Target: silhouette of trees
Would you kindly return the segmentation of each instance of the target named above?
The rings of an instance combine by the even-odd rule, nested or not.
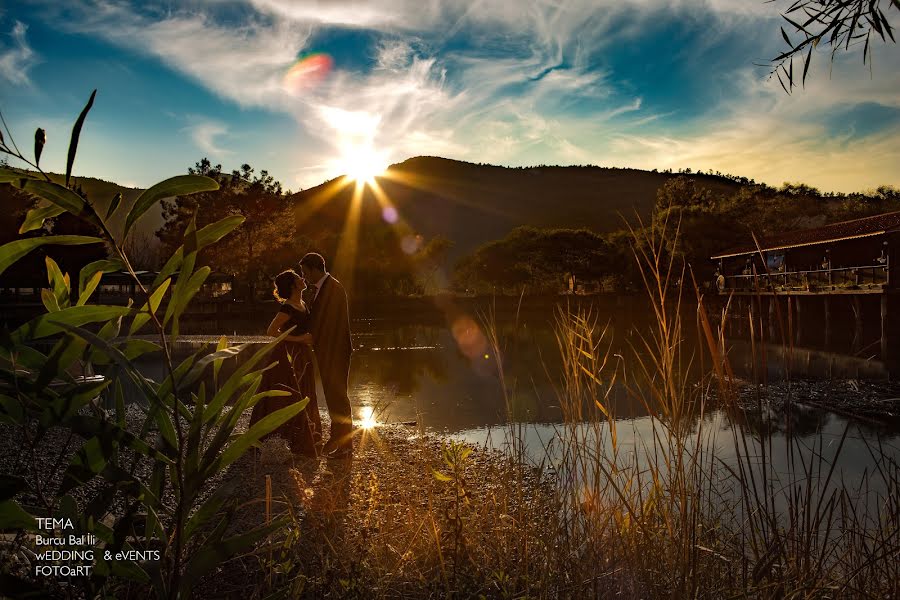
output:
[[[770,61],[774,67],[771,73],[776,75],[786,93],[790,93],[797,84],[797,77],[794,72],[794,58],[802,59],[802,66],[798,63],[799,82],[804,85],[814,49],[823,44],[831,48],[831,61],[839,51],[848,51],[851,46],[863,45],[863,63],[871,63],[871,42],[885,42],[889,39],[896,43],[892,27],[888,21],[886,11],[892,7],[900,12],[900,0],[795,0],[781,16],[787,22],[790,35],[782,26],[781,33],[788,49]]]
[[[290,202],[281,185],[265,169],[257,173],[248,163],[226,175],[219,164],[213,165],[206,157],[187,170],[189,174],[205,175],[218,181],[221,189],[162,201],[165,223],[156,233],[166,252],[171,252],[183,242],[183,232],[194,217],[198,228],[232,215],[244,216],[245,221],[235,232],[203,257],[212,268],[221,272],[234,274],[239,282],[245,286],[249,298],[255,298],[257,288],[281,269],[295,261],[295,222]]]
[[[515,229],[503,239],[487,243],[459,262],[454,274],[457,287],[482,291],[518,292],[524,286],[534,292],[558,292],[566,289],[569,277],[573,285],[585,282],[598,282],[615,270],[610,260],[616,255],[605,237],[588,230],[560,229],[541,229],[524,226]]]

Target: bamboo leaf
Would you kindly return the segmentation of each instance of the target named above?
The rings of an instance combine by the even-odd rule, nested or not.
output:
[[[44,146],[46,142],[46,134],[45,130],[41,128],[37,128],[35,132],[34,147],[35,165],[39,166],[40,159],[42,152]]]
[[[32,340],[60,333],[70,326],[80,326],[91,323],[104,322],[132,313],[133,309],[128,307],[118,306],[85,305],[66,308],[54,313],[40,315],[14,331],[11,335],[14,343],[22,343],[27,340]]]
[[[0,531],[27,529],[25,530],[37,531],[37,524],[35,518],[22,508],[18,503],[13,500],[7,500],[0,503]]]
[[[25,218],[17,233],[22,234],[39,229],[43,226],[45,220],[59,215],[66,211],[57,205],[50,204],[32,209],[27,212]]]
[[[19,476],[3,474],[0,477],[0,501],[5,501],[13,498],[19,493],[29,488],[25,479]]]
[[[45,236],[21,239],[10,242],[0,247],[0,275],[10,266],[36,248],[46,245],[80,245],[96,243],[103,243],[102,239],[90,236],[66,235],[60,235],[56,236]]]
[[[122,270],[124,266],[120,260],[116,259],[104,259],[92,262],[82,268],[79,274],[79,298],[83,295],[90,280],[94,277],[96,273],[109,273]]]
[[[200,229],[197,233],[197,246],[199,250],[218,241],[243,223],[245,217],[237,216],[233,216],[221,220]],[[153,285],[157,285],[164,279],[171,276],[178,271],[184,259],[184,247],[182,246],[175,251],[160,271]]]
[[[807,56],[804,63],[803,75],[802,76],[802,81],[805,88],[805,82],[807,75],[808,70],[810,63],[812,51],[812,47],[811,46],[808,52],[807,51]]]
[[[107,210],[106,217],[107,221],[113,215],[120,205],[122,198],[121,192],[117,192],[114,196]]]
[[[93,104],[97,92],[94,88],[87,103],[81,112],[73,127],[68,150],[67,162],[65,178],[65,185],[68,186],[75,158],[80,135],[85,119]]]
[[[129,335],[133,335],[137,333],[143,325],[147,323],[156,312],[171,283],[171,279],[165,279],[162,283],[157,285],[156,289],[152,292],[147,302],[143,306],[135,317],[129,330]]]
[[[125,227],[123,233],[124,238],[140,216],[144,214],[150,207],[160,200],[171,197],[187,195],[199,192],[216,190],[220,187],[215,180],[208,177],[196,175],[183,175],[170,178],[159,183],[146,190],[138,197],[126,218]]]
[[[78,306],[84,306],[98,286],[104,273],[97,271],[86,284],[84,289],[79,296],[77,303]]]
[[[278,410],[264,417],[251,426],[247,431],[242,434],[229,445],[225,449],[211,465],[210,474],[217,473],[238,459],[252,446],[264,436],[270,433],[304,410],[309,401],[309,397],[299,401]]]
[[[250,549],[258,542],[287,524],[287,519],[277,519],[268,525],[215,543],[202,546],[193,553],[185,568],[184,574],[180,579],[181,596],[187,597],[190,591],[200,579],[227,560]]]

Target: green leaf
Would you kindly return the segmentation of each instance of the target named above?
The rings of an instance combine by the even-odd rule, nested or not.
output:
[[[187,387],[200,378],[208,366],[212,363],[216,373],[224,360],[235,357],[251,345],[247,343],[232,347],[221,348],[222,344],[222,340],[220,340],[218,350],[205,356],[196,362],[192,368],[179,383],[180,387]]]
[[[49,288],[41,288],[41,300],[48,313],[58,312],[60,309],[57,298]]]
[[[46,142],[46,134],[45,130],[41,128],[37,128],[35,132],[34,146],[35,164],[39,166],[40,159],[42,152],[44,146]]]
[[[165,198],[180,196],[206,191],[212,191],[218,189],[219,185],[215,180],[208,177],[196,175],[182,175],[173,177],[156,184],[142,193],[137,199],[127,217],[123,234],[123,238],[141,215],[145,213],[153,204]]]
[[[243,223],[245,217],[237,216],[233,216],[221,220],[200,229],[197,233],[197,240],[198,250],[210,245],[218,241]],[[184,247],[182,246],[174,252],[158,274],[153,286],[160,284],[160,282],[176,273],[179,269],[184,259]]]
[[[217,390],[218,387],[218,375],[224,360],[219,360],[214,362],[213,369],[213,375],[214,385]],[[218,352],[224,350],[228,347],[228,341],[227,337],[223,335],[220,338],[218,342],[216,351]]]
[[[33,179],[21,180],[17,186],[30,193],[46,200],[68,212],[76,216],[87,214],[87,207],[84,199],[73,191],[57,183]]]
[[[28,485],[24,478],[17,476],[2,474],[0,477],[0,501],[5,501],[11,499],[16,495],[22,491],[28,489]]]
[[[0,422],[15,424],[23,424],[25,417],[22,404],[19,400],[0,394]]]
[[[96,243],[103,243],[102,239],[90,236],[68,235],[60,235],[56,236],[46,236],[22,239],[8,243],[0,247],[0,275],[10,266],[33,250],[41,246],[48,245],[80,245]]]
[[[98,270],[87,283],[79,296],[77,303],[78,306],[84,306],[98,286],[104,273]]]
[[[35,518],[23,509],[19,504],[12,500],[7,500],[0,503],[0,531],[23,529],[37,531],[37,524]]]
[[[164,326],[170,319],[174,319],[176,324],[181,315],[187,307],[189,302],[197,293],[211,272],[210,267],[204,266],[195,272],[187,281],[183,281],[179,277],[179,282],[175,288],[172,299],[167,307],[166,314],[163,322]],[[173,327],[173,335],[178,335],[177,328]]]
[[[83,296],[89,281],[93,278],[96,273],[108,273],[123,270],[124,266],[120,260],[116,259],[104,259],[92,262],[82,268],[79,274],[79,297]]]
[[[0,166],[0,183],[10,183],[15,184],[20,182],[24,179],[35,179],[34,175],[26,171],[21,171],[6,167]]]
[[[192,514],[185,527],[184,537],[189,540],[193,533],[212,518],[220,514],[224,506],[230,501],[234,501],[234,492],[237,487],[239,482],[239,478],[231,478],[222,485]]]
[[[56,344],[49,355],[45,364],[40,371],[36,384],[37,388],[42,388],[47,385],[53,380],[61,377],[68,378],[68,369],[72,364],[83,352],[87,344],[79,338],[74,337],[70,335],[65,335]]]
[[[61,270],[58,265],[51,257],[47,256],[45,262],[48,277],[48,281],[57,300],[57,303],[60,308],[67,308],[69,304],[70,290],[70,283],[69,279]]]
[[[65,185],[68,186],[76,153],[82,127],[87,115],[93,104],[97,92],[96,88],[91,94],[87,103],[80,114],[73,127],[68,151],[65,181]]]
[[[297,402],[287,406],[267,415],[255,423],[245,432],[239,436],[223,451],[213,463],[210,470],[210,474],[217,473],[238,459],[252,446],[264,436],[270,433],[301,412],[309,402],[309,398],[305,398]]]
[[[156,285],[156,289],[151,294],[148,302],[143,305],[133,321],[129,330],[129,335],[135,335],[151,318],[156,312],[171,283],[171,279],[166,279],[160,284]]]
[[[232,537],[216,543],[202,546],[193,553],[185,568],[185,572],[180,581],[181,594],[186,597],[200,579],[227,560],[250,549],[259,541],[288,524],[287,518],[273,520],[269,525]]]
[[[133,312],[130,307],[93,305],[86,305],[66,308],[54,313],[41,315],[15,330],[12,334],[12,339],[17,343],[49,336],[64,331],[67,326],[80,326],[91,323],[105,322]]]
[[[122,196],[121,192],[117,192],[114,196],[107,210],[106,217],[105,217],[108,221],[120,205],[123,196]]]
[[[234,393],[244,384],[244,379],[262,359],[270,353],[293,329],[293,327],[259,349],[235,371],[217,391],[213,399],[207,406],[204,413],[204,422],[208,423],[217,417],[222,409],[231,398]]]
[[[435,469],[432,469],[433,476],[436,480],[444,482],[448,482],[453,481],[451,477]]]
[[[27,212],[25,219],[18,231],[20,235],[28,232],[39,229],[43,226],[45,220],[59,215],[66,211],[57,205],[50,204],[32,209]]]

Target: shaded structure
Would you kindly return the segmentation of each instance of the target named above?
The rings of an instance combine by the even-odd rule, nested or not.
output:
[[[750,243],[723,251],[711,257],[717,264],[715,285],[720,295],[767,297],[771,329],[781,296],[786,296],[788,312],[799,335],[800,327],[801,297],[821,296],[824,307],[824,322],[826,341],[831,329],[831,298],[844,295],[850,302],[858,338],[862,331],[862,297],[874,295],[880,296],[881,342],[881,356],[886,359],[891,298],[898,290],[895,269],[894,250],[900,243],[900,211],[896,211],[809,229],[790,231],[758,239]]]

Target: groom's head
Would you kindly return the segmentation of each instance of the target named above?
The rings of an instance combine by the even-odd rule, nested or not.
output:
[[[304,279],[311,284],[314,284],[325,275],[326,271],[325,260],[319,253],[310,252],[303,256],[299,263]]]

